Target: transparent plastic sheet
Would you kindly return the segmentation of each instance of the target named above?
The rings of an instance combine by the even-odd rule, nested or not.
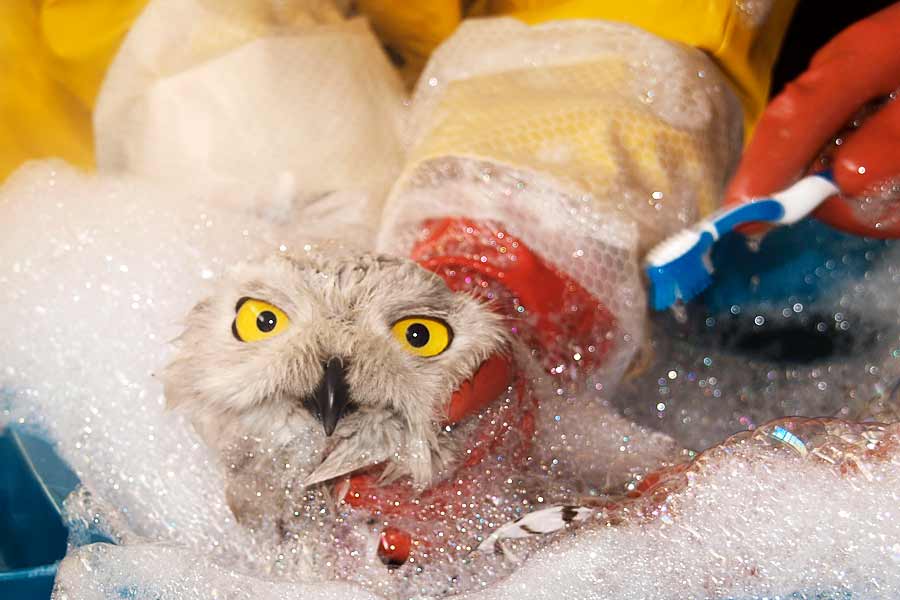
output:
[[[345,19],[330,0],[272,1],[152,0],[127,35],[103,83],[94,116],[98,168],[102,171],[135,173],[153,178],[226,179],[257,186],[268,185],[288,175],[305,194],[318,195],[349,188],[372,194],[371,221],[377,221],[381,202],[402,163],[403,153],[399,139],[405,95],[401,81],[363,19]]]
[[[497,222],[604,303],[618,322],[614,352],[594,376],[609,387],[618,381],[644,339],[644,292],[640,281],[639,256],[656,242],[713,208],[740,149],[740,108],[718,69],[699,51],[667,42],[628,25],[593,21],[554,22],[530,27],[511,19],[468,20],[434,54],[415,89],[406,136],[407,164],[388,198],[378,248],[393,254],[408,255],[426,219],[444,216],[462,216],[472,220]]]
[[[381,229],[382,251],[409,254],[409,248],[423,230],[418,218],[437,215],[466,217],[496,225],[497,230],[522,240],[541,256],[560,256],[564,248],[572,248],[565,262],[553,262],[592,294],[599,296],[617,321],[614,329],[600,327],[576,341],[563,344],[565,351],[554,352],[552,367],[560,371],[575,369],[583,383],[588,375],[581,364],[573,363],[572,357],[580,351],[587,355],[602,347],[610,348],[599,368],[589,373],[598,384],[611,386],[620,379],[643,339],[644,291],[640,284],[636,246],[639,232],[633,222],[594,210],[586,198],[565,193],[560,187],[536,175],[509,168],[497,167],[494,163],[453,158],[433,161],[418,170],[414,186],[404,194],[404,202],[416,209],[402,211],[403,219],[411,219],[399,229]],[[455,252],[474,257],[482,255],[478,244],[492,243],[484,237],[473,239],[463,231],[454,239],[448,239]],[[505,260],[516,261],[516,249],[510,245],[503,254]],[[492,259],[494,268],[503,268],[500,261]],[[395,211],[385,215],[390,224]],[[558,221],[545,217],[556,213]],[[395,204],[390,211],[401,210]],[[614,290],[614,294],[599,293]]]
[[[392,192],[391,205],[399,211],[406,205],[402,195],[417,187],[416,170],[429,160],[456,157],[496,162],[496,167],[518,169],[532,176],[541,174],[545,188],[551,183],[563,194],[573,194],[606,218],[625,219],[639,224],[641,251],[653,246],[659,239],[695,221],[697,214],[715,208],[727,175],[740,154],[740,106],[719,70],[702,52],[666,41],[628,25],[598,21],[558,21],[530,27],[510,18],[467,20],[433,55],[414,92],[405,138],[409,154],[404,171]],[[479,210],[477,198],[462,198],[465,208]],[[405,221],[393,214],[386,219],[388,230]],[[551,219],[562,211],[544,210],[543,219]],[[561,252],[556,261],[563,265],[570,254]],[[415,210],[405,220],[419,218]]]

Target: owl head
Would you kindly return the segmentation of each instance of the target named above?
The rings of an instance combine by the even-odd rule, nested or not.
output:
[[[261,261],[237,265],[219,281],[213,294],[196,305],[188,315],[176,356],[163,373],[167,406],[188,412],[201,435],[216,449],[235,436],[263,436],[287,448],[300,439],[315,461],[304,483],[314,485],[379,462],[384,464],[383,478],[409,476],[418,487],[426,487],[439,471],[453,462],[457,454],[459,430],[445,426],[451,397],[489,358],[507,353],[510,341],[502,318],[474,296],[451,291],[440,278],[411,261],[375,255],[349,256],[305,255],[297,258],[280,254]]]

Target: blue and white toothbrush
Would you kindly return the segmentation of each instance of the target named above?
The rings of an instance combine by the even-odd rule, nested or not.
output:
[[[677,301],[688,302],[711,284],[713,271],[709,256],[712,246],[721,236],[746,223],[761,222],[782,225],[793,224],[807,216],[827,198],[839,192],[830,171],[824,171],[804,178],[789,187],[766,198],[755,199],[740,205],[720,209],[698,223],[671,236],[654,247],[646,256],[645,269],[650,281],[650,297],[652,309],[663,310],[674,305]]]

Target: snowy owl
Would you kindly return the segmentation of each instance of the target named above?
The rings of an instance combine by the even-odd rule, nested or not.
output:
[[[447,427],[451,398],[493,357],[508,355],[511,341],[503,318],[475,296],[451,291],[439,277],[408,260],[375,255],[327,256],[310,254],[299,257],[276,255],[263,261],[238,265],[219,281],[213,295],[197,304],[187,317],[175,357],[163,375],[168,406],[187,412],[201,435],[211,447],[221,449],[228,439],[265,438],[281,449],[303,448],[291,463],[309,465],[300,482],[305,486],[321,483],[377,463],[383,464],[382,482],[407,477],[421,490],[459,459],[457,450],[467,427]]]

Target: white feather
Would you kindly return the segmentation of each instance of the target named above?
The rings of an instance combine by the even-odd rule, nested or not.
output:
[[[506,539],[519,539],[552,533],[567,527],[570,523],[584,521],[595,513],[595,509],[586,507],[559,505],[532,512],[514,521],[507,523],[496,530],[479,545],[478,551],[483,551],[491,549],[498,549],[497,543]]]

